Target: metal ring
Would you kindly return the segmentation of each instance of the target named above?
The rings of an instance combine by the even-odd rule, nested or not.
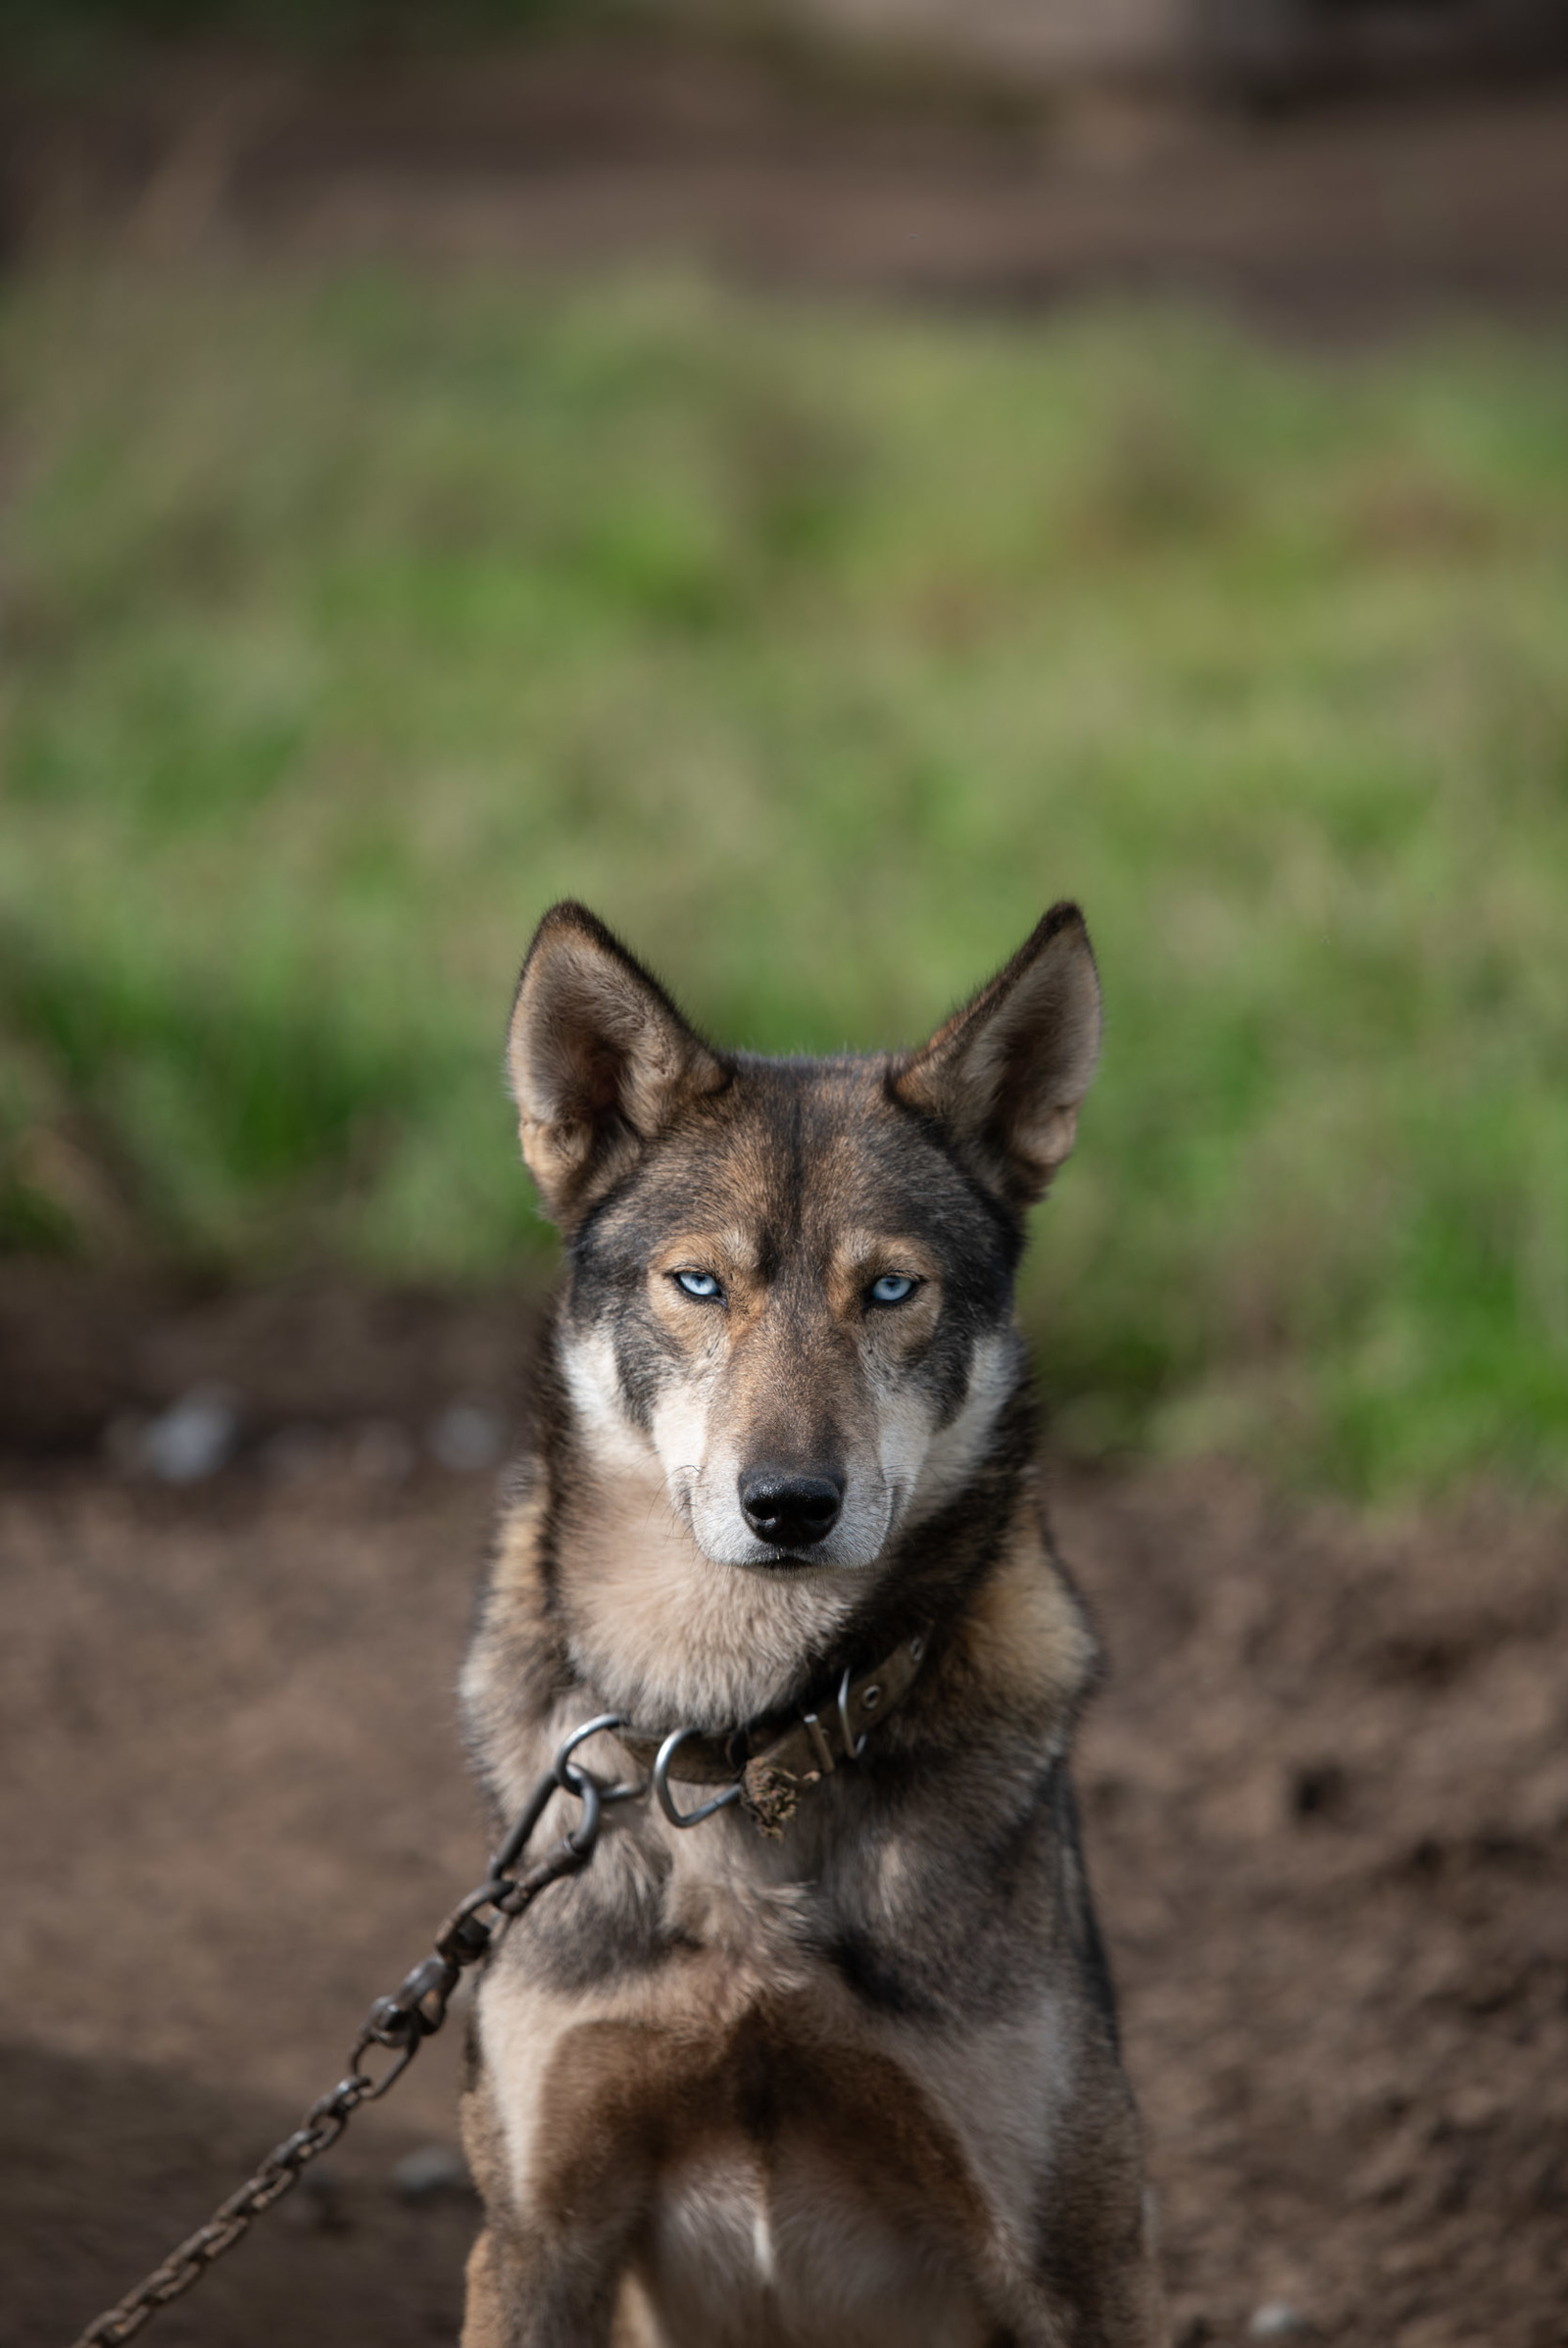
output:
[[[580,1779],[593,1773],[570,1766],[569,1757],[579,1744],[592,1736],[624,1725],[624,1715],[604,1714],[581,1726],[566,1739],[558,1752],[554,1766],[555,1782],[564,1790],[576,1792]],[[629,1781],[607,1785],[596,1780],[603,1804],[638,1798],[646,1791],[646,1785]]]
[[[690,1728],[681,1728],[670,1733],[662,1741],[653,1766],[652,1777],[653,1787],[661,1808],[673,1826],[683,1829],[692,1827],[741,1798],[742,1786],[737,1783],[698,1808],[684,1813],[678,1809],[669,1791],[668,1779],[671,1762],[682,1741],[698,1732]]]
[[[868,1732],[862,1732],[858,1739],[854,1737],[849,1716],[850,1666],[846,1665],[838,1692],[838,1713],[845,1750],[845,1758],[858,1761],[866,1745]]]
[[[556,1783],[564,1790],[575,1791],[576,1787],[568,1781],[582,1773],[567,1770],[569,1759],[576,1747],[592,1736],[623,1725],[624,1715],[607,1713],[596,1717],[576,1728],[559,1748],[554,1763]]]
[[[565,1789],[582,1803],[582,1811],[576,1826],[563,1837],[569,1849],[583,1859],[591,1854],[599,1834],[602,1812],[602,1794],[597,1781],[589,1772],[568,1771],[568,1778],[577,1780],[575,1784],[567,1783]]]

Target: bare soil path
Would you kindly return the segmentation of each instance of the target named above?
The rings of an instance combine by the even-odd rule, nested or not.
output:
[[[178,46],[133,62],[96,92],[10,108],[9,236],[13,249],[110,240],[155,260],[409,258],[555,271],[697,266],[747,281],[1007,307],[1110,291],[1203,296],[1309,330],[1379,332],[1431,313],[1482,311],[1559,321],[1568,292],[1568,86],[1559,78],[1509,87],[1442,87],[1250,117],[1137,90],[1066,88],[1055,94],[874,77],[760,52],[602,36],[564,39],[495,56],[368,61],[313,70]]]
[[[1056,1513],[1114,1659],[1082,1756],[1090,1842],[1161,2195],[1178,2342],[1240,2342],[1261,2303],[1289,2302],[1311,2339],[1404,2348],[1556,2348],[1568,2280],[1568,1519],[1500,1501],[1378,1529],[1330,1509],[1284,1509],[1224,1470],[1062,1482]],[[398,1978],[481,1857],[475,1813],[456,1746],[452,1691],[493,1479],[419,1465],[399,1485],[374,1486],[330,1443],[280,1482],[251,1457],[185,1493],[129,1481],[95,1463],[13,1459],[0,1480],[0,1835],[7,1855],[0,1968],[8,1991],[0,2062],[1,2344],[52,2348],[164,2252],[330,2081],[368,1997]],[[411,2149],[455,2142],[456,2029],[324,2164],[325,2187],[294,2196],[151,2336],[172,2348],[454,2341],[472,2210],[460,2188],[409,2199],[394,2173]]]

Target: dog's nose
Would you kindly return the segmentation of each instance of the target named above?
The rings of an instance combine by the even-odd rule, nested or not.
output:
[[[765,1467],[744,1472],[739,1480],[740,1503],[749,1526],[760,1539],[782,1549],[806,1548],[823,1540],[837,1521],[842,1506],[844,1480],[839,1476],[789,1474]]]

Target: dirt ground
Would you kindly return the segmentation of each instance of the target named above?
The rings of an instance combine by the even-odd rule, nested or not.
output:
[[[498,56],[363,60],[312,68],[182,46],[128,59],[113,80],[75,95],[1,99],[0,244],[13,253],[110,246],[157,263],[395,259],[570,274],[586,268],[702,269],[746,282],[1008,309],[1141,292],[1213,300],[1293,328],[1360,335],[1447,312],[1559,321],[1568,286],[1568,78],[1373,92],[1267,113],[1200,103],[1179,89],[1069,84],[1051,92],[930,73],[915,79],[769,51],[625,37],[563,38]]]
[[[0,1288],[1,1816],[8,1894],[0,1921],[0,2206],[6,2210],[2,2348],[58,2348],[210,2209],[330,2080],[368,1998],[397,1981],[482,1857],[455,1735],[452,1685],[492,1497],[493,1470],[444,1470],[421,1445],[430,1413],[460,1394],[515,1412],[529,1315],[516,1301],[467,1308],[427,1298],[102,1298],[37,1279]],[[1258,2310],[1284,2304],[1300,2339],[1422,2348],[1552,2348],[1568,2331],[1568,1514],[1496,1498],[1385,1524],[1272,1500],[1233,1471],[1213,1466],[1055,1481],[1058,1527],[1102,1624],[1113,1667],[1081,1751],[1090,1845],[1158,2184],[1178,2343],[1243,2342]],[[414,2197],[398,2181],[408,2154],[455,2143],[456,2029],[406,2080],[152,2337],[234,2348],[453,2341],[473,2207],[461,2183]],[[159,1407],[187,1382],[249,1373],[231,1463],[198,1486],[163,1487],[83,1447],[91,1426]],[[407,1432],[404,1454],[363,1444],[365,1414]]]

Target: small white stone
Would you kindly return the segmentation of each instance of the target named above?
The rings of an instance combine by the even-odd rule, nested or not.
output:
[[[1305,2328],[1304,2319],[1297,2309],[1286,2301],[1269,2301],[1261,2304],[1251,2313],[1248,2326],[1250,2337],[1260,2340],[1282,2338],[1298,2333]]]
[[[467,2192],[471,2188],[464,2156],[455,2148],[440,2144],[429,2144],[411,2151],[396,2163],[393,2173],[393,2181],[398,2192],[404,2199],[420,2200],[451,2192]]]
[[[440,1465],[453,1473],[474,1472],[494,1465],[500,1456],[504,1436],[502,1422],[495,1412],[477,1403],[453,1403],[437,1417],[430,1429],[428,1439],[430,1451]]]
[[[236,1447],[240,1431],[239,1397],[229,1389],[217,1385],[197,1385],[142,1429],[138,1445],[139,1464],[148,1473],[168,1484],[182,1485],[205,1480],[226,1464]]]

